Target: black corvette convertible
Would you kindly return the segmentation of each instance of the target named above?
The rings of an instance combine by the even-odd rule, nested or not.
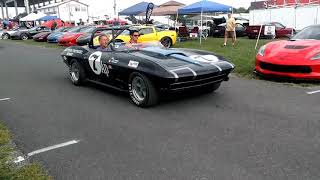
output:
[[[228,62],[222,57],[209,52],[191,49],[167,49],[162,47],[160,43],[154,43],[130,45],[115,42],[114,40],[124,29],[118,28],[105,30],[111,30],[113,38],[109,44],[109,50],[104,52],[97,51],[93,43],[93,34],[89,46],[75,46],[65,49],[61,54],[64,61],[69,68],[69,72],[71,80],[75,85],[81,85],[89,81],[119,90],[129,92],[132,102],[138,106],[144,107],[154,105],[158,102],[160,95],[165,92],[178,92],[190,89],[203,89],[207,92],[212,92],[219,88],[220,84],[224,81],[228,80],[229,73],[234,69],[234,65]]]

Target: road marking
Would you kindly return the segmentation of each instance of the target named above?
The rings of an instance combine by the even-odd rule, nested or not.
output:
[[[314,90],[316,91],[305,92],[309,95],[316,94],[316,93],[320,93],[320,90]]]
[[[15,163],[19,163],[25,160],[25,158],[21,156],[17,157],[17,159],[13,162]]]
[[[11,99],[9,98],[2,98],[4,99],[0,99],[0,101],[7,101]]]
[[[14,163],[19,163],[23,161],[29,157],[34,156],[34,155],[49,151],[55,149],[67,146],[78,143],[81,141],[79,140],[73,140],[66,142],[47,147],[37,150],[31,152],[27,154],[28,155],[24,157],[22,156],[17,157],[15,161],[14,159]]]
[[[70,145],[75,144],[79,142],[79,140],[71,140],[73,141],[69,141],[64,143],[58,144],[44,148],[31,152],[27,154],[28,156],[28,157],[41,153],[55,149],[63,147]]]

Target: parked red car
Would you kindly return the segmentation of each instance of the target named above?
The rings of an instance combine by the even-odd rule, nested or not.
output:
[[[270,22],[272,23],[267,23],[263,25],[262,24],[261,34],[260,38],[276,38],[289,37],[293,34],[295,34],[295,30],[292,28],[288,28],[281,24],[282,23],[276,22]],[[246,33],[250,39],[253,39],[258,37],[261,25],[256,25],[254,26],[248,26],[246,29]],[[264,35],[264,28],[266,25],[273,26],[275,26],[275,29],[276,37],[273,37],[269,35]]]
[[[94,26],[84,26],[78,31],[80,32],[68,33],[65,34],[59,39],[58,44],[62,46],[73,46],[77,45],[77,38],[78,38],[83,35],[89,33],[93,33],[96,29],[98,27]]]
[[[286,78],[292,79],[315,80],[320,80],[320,25],[314,25],[305,28],[294,36],[289,40],[274,41],[267,44],[261,47],[258,52],[256,57],[255,72],[259,74],[264,76],[268,76]]]

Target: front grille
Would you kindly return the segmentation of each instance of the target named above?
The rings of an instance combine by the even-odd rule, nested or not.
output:
[[[222,73],[224,74],[214,75],[216,74],[211,74],[198,77],[193,80],[185,81],[181,81],[180,77],[179,80],[180,81],[176,83],[172,83],[170,86],[170,89],[173,90],[181,90],[190,88],[194,88],[208,85],[221,82],[227,78],[228,73]]]
[[[295,73],[311,73],[312,71],[312,69],[308,66],[290,65],[278,65],[269,63],[261,62],[260,63],[260,67],[263,69],[278,72]]]

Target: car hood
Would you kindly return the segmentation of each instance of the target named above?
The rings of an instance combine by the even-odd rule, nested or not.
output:
[[[214,54],[210,52],[198,50],[188,49],[166,49],[151,47],[152,48],[143,48],[139,51],[132,53],[132,55],[151,60],[152,61],[169,70],[173,70],[178,68],[190,68],[195,71],[199,74],[206,74],[213,71],[221,71],[225,70],[229,71],[233,69],[234,65],[225,60],[223,57]]]
[[[64,34],[61,38],[63,39],[76,38],[84,34],[85,33],[78,32],[80,33],[70,33]]]
[[[84,34],[78,37],[80,38],[76,39],[80,41],[81,40],[90,40],[92,35],[93,34],[89,34],[88,33]]]
[[[62,36],[63,34],[64,36],[64,32],[54,32],[56,33],[51,33],[48,38],[58,38]]]
[[[320,53],[320,40],[302,40],[286,41],[282,40],[284,41],[278,41],[270,43],[266,45],[265,58],[272,59],[279,62],[280,63],[285,61],[295,63],[293,64],[305,63],[305,61],[309,61],[312,57],[319,53]]]

